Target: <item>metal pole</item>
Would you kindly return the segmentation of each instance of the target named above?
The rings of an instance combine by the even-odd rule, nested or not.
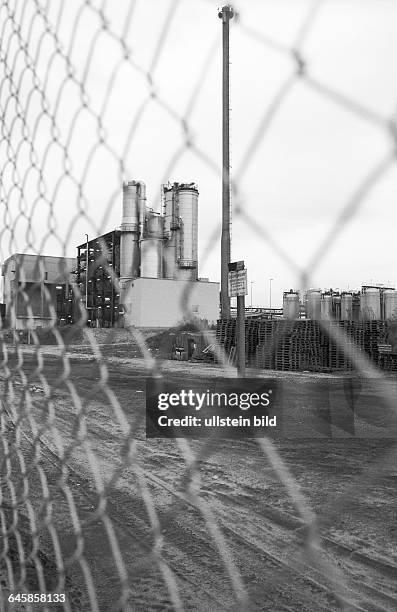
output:
[[[252,309],[253,303],[253,281],[251,281],[251,297],[250,301],[251,303],[250,305]]]
[[[230,318],[230,299],[228,295],[228,265],[230,261],[231,254],[230,239],[230,203],[231,199],[230,194],[230,143],[229,122],[230,106],[229,96],[230,92],[229,75],[229,21],[233,18],[234,14],[233,8],[229,5],[225,5],[218,14],[219,17],[222,21],[223,43],[223,91],[222,95],[223,101],[222,136],[222,222],[221,245],[221,317],[225,319]]]
[[[86,268],[85,289],[85,305],[87,311],[88,309],[88,277],[89,257],[88,236],[87,232],[85,235],[86,237]]]
[[[238,375],[241,377],[245,377],[245,295],[237,296],[237,363]]]
[[[269,307],[271,310],[272,306],[272,296],[271,291],[273,278],[270,278],[269,281]]]

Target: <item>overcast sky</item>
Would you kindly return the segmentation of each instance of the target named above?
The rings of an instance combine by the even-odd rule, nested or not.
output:
[[[145,180],[149,205],[158,208],[162,181],[197,182],[199,189],[199,226],[200,276],[220,280],[221,155],[221,22],[217,16],[218,3],[211,0],[154,0],[91,2],[105,14],[107,31],[97,11],[85,6],[81,1],[65,2],[51,0],[48,12],[49,32],[43,36],[45,23],[32,2],[18,3],[15,15],[36,70],[36,82],[12,30],[12,20],[4,20],[7,10],[2,7],[2,57],[8,49],[7,65],[19,90],[18,105],[10,95],[10,80],[4,80],[4,60],[0,66],[2,85],[0,96],[3,136],[1,143],[3,229],[0,242],[2,259],[17,251],[75,255],[75,246],[83,241],[85,231],[91,236],[119,227],[121,214],[120,161],[125,165],[124,178]],[[279,91],[297,71],[291,52],[313,3],[303,0],[247,0],[235,4],[241,15],[231,31],[231,140],[232,174],[237,181],[241,206],[254,223],[250,225],[233,213],[232,259],[244,259],[253,285],[253,304],[269,304],[269,277],[273,277],[273,306],[281,305],[282,290],[300,286],[296,271],[263,236],[263,229],[297,267],[305,266],[319,249],[338,215],[370,174],[393,150],[393,140],[385,124],[397,108],[397,3],[393,0],[330,0],[321,2],[300,46],[308,74],[316,82],[368,109],[369,118],[347,108],[314,89],[305,79],[296,79],[277,105],[265,132],[259,131],[265,113],[272,108]],[[397,168],[391,163],[361,201],[361,207],[338,234],[323,258],[318,258],[309,285],[345,289],[371,282],[397,283],[394,233],[397,226]],[[183,146],[186,139],[181,120],[190,108],[186,124],[200,155]],[[75,80],[67,77],[69,69],[61,53],[56,53],[53,32],[57,31],[62,50],[69,57]],[[258,143],[247,166],[241,167],[248,148],[257,136]],[[176,6],[163,38],[164,22],[172,6]],[[131,61],[124,60],[122,40],[131,51]],[[45,101],[38,93],[45,82]],[[77,82],[84,81],[86,98]],[[26,233],[30,218],[33,232]],[[278,44],[263,44],[268,38]],[[153,91],[155,96],[143,106]],[[55,126],[49,117],[55,113]]]

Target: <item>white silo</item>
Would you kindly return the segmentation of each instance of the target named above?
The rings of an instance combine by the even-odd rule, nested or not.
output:
[[[120,246],[120,281],[132,279],[138,277],[139,265],[139,227],[141,198],[144,193],[144,184],[133,181],[123,182],[123,200],[121,229]]]
[[[341,318],[341,298],[340,294],[333,294],[332,297],[332,315],[335,320],[340,320]]]
[[[397,320],[397,290],[388,289],[383,292],[383,296],[384,320]]]
[[[163,187],[164,199],[163,203],[164,219],[163,272],[163,277],[171,279],[197,280],[198,270],[198,189],[194,183],[186,184],[175,184]]]
[[[380,320],[381,318],[380,293],[380,289],[376,287],[364,287],[361,293],[360,312],[362,320]]]
[[[164,232],[163,259],[163,277],[169,279],[173,279],[177,278],[177,251],[179,243],[179,223],[177,205],[177,191],[178,184],[174,183],[172,186],[166,185],[163,186],[163,202]]]
[[[140,243],[141,257],[141,261],[140,276],[148,278],[162,278],[162,257],[163,235],[163,226],[164,218],[158,213],[149,211],[146,216],[144,236]]]
[[[178,259],[178,263],[179,271],[178,278],[193,281],[197,280],[198,272],[198,190],[195,183],[179,185],[178,192],[178,208],[180,223],[180,227],[179,231],[180,235]]]
[[[299,294],[291,289],[289,292],[283,292],[283,319],[294,320],[299,318],[300,310]]]
[[[321,297],[320,303],[321,319],[324,320],[330,320],[333,318],[332,307],[332,295],[329,293],[324,293]]]
[[[341,295],[341,312],[340,316],[341,320],[348,321],[353,321],[353,294],[350,292],[343,292]]]
[[[321,316],[321,289],[308,289],[306,296],[306,318],[314,320],[320,320]]]

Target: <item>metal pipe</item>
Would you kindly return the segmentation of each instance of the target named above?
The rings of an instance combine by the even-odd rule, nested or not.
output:
[[[222,21],[223,43],[223,90],[222,94],[223,104],[222,133],[222,222],[221,245],[221,318],[230,318],[230,299],[228,295],[228,266],[231,257],[230,234],[230,214],[231,210],[230,203],[231,199],[230,194],[230,131],[229,127],[230,119],[230,93],[229,70],[229,31],[230,33],[229,21],[234,17],[234,9],[229,5],[225,5],[218,14],[219,17]]]
[[[146,184],[142,181],[136,181],[139,188],[138,193],[139,221],[139,235],[140,233],[139,239],[142,240],[143,235],[145,215],[146,209]]]

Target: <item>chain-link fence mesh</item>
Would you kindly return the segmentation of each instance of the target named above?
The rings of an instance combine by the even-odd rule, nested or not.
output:
[[[213,2],[120,2],[22,0],[0,2],[1,226],[1,263],[6,261],[3,292],[24,330],[5,318],[1,333],[1,609],[103,610],[228,609],[310,610],[396,610],[397,597],[391,581],[397,567],[392,531],[393,467],[395,461],[395,381],[355,348],[338,328],[325,328],[337,346],[354,363],[355,377],[346,379],[329,374],[320,379],[305,374],[280,376],[290,390],[305,398],[299,401],[322,407],[325,397],[317,390],[317,382],[336,404],[351,392],[351,404],[367,396],[388,433],[388,440],[188,441],[145,440],[144,376],[186,380],[238,375],[223,345],[197,320],[207,345],[214,345],[216,364],[181,364],[158,359],[146,331],[127,329],[121,343],[110,330],[106,338],[88,324],[83,284],[74,283],[67,295],[56,293],[67,283],[73,266],[65,258],[54,263],[53,276],[47,279],[42,255],[75,257],[77,245],[85,243],[83,231],[98,237],[118,225],[123,181],[154,168],[153,185],[187,172],[194,180],[197,167],[216,182],[210,210],[219,206],[212,222],[202,223],[200,266],[218,264],[221,171],[219,130],[220,92],[213,92],[208,106],[202,97],[208,79],[220,67],[221,37],[219,20],[207,38],[207,18],[217,22],[217,7]],[[248,230],[258,249],[265,245],[295,278],[296,286],[307,289],[315,272],[334,248],[341,232],[360,217],[366,199],[396,163],[396,114],[377,111],[312,73],[306,45],[329,3],[284,3],[288,43],[268,35],[267,24],[251,17],[259,3],[237,3],[232,35],[257,44],[253,57],[257,79],[267,82],[266,55],[279,56],[283,67],[258,98],[259,114],[252,131],[239,132],[239,152],[234,151],[238,110],[232,109],[232,156],[239,160],[232,171],[234,242],[239,231]],[[327,216],[327,230],[305,265],[299,266],[287,242],[268,229],[266,213],[250,208],[245,179],[261,164],[263,145],[283,121],[282,109],[297,87],[311,98],[325,100],[343,111],[343,122],[370,125],[379,139],[373,164],[351,161],[361,178],[356,185],[348,181],[351,194],[337,214]],[[175,81],[173,64],[188,49],[191,36],[200,48]],[[107,245],[100,263],[120,295],[118,275],[109,263]],[[53,594],[53,598],[9,602],[9,594]],[[193,316],[188,283],[181,302],[186,321]],[[57,302],[80,304],[72,324],[70,310],[60,317]],[[46,329],[36,330],[37,307],[47,322]],[[387,8],[368,2],[364,10],[381,11]],[[345,5],[333,4],[342,22]],[[208,122],[207,141],[199,127]],[[390,539],[381,528],[390,524]]]

